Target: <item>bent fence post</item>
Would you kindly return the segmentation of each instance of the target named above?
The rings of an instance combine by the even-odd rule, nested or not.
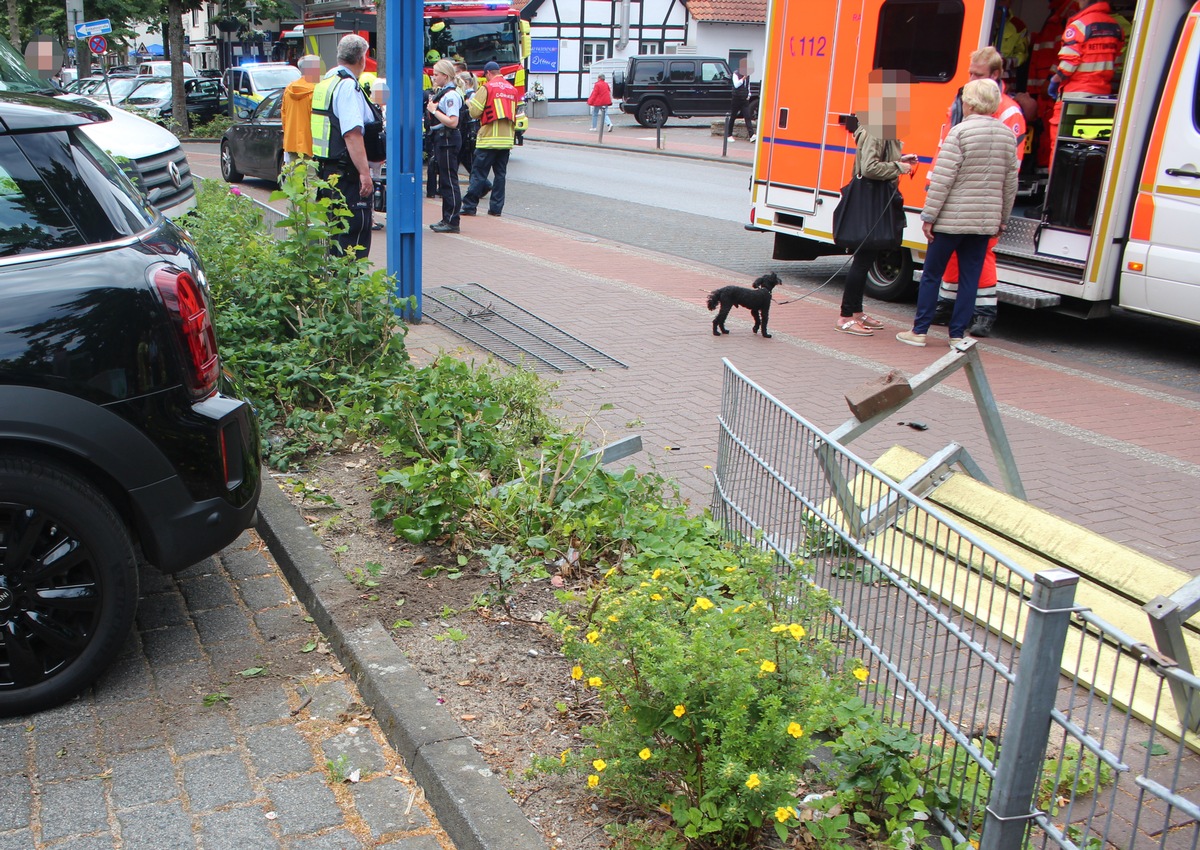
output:
[[[1007,722],[1000,744],[999,760],[982,831],[980,850],[1009,850],[1020,847],[1030,821],[1034,815],[1033,805],[1045,755],[1067,631],[1074,606],[1075,593],[1080,577],[1065,568],[1052,568],[1036,574],[1028,607],[1028,615]]]

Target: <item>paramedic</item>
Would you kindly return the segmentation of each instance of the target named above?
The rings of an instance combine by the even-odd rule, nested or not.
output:
[[[1074,92],[1101,95],[1112,95],[1115,66],[1123,48],[1124,35],[1112,14],[1108,0],[1083,1],[1087,4],[1068,23],[1063,33],[1056,70],[1049,83],[1048,94],[1057,100],[1050,124],[1051,140],[1057,138],[1062,112],[1061,94]]]

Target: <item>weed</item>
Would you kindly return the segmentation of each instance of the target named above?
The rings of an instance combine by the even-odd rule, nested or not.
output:
[[[336,785],[344,783],[347,779],[352,769],[352,765],[349,756],[344,753],[338,756],[335,760],[326,760],[326,766],[327,774],[331,783]]]
[[[436,641],[441,641],[450,640],[454,642],[461,642],[468,639],[467,633],[455,627],[451,627],[444,633],[433,636]]]
[[[225,692],[213,692],[205,695],[202,700],[204,707],[211,707],[220,704],[229,704],[232,700],[231,695]]]
[[[377,587],[379,583],[377,579],[384,574],[383,566],[376,562],[368,561],[361,567],[357,567],[346,573],[347,579],[359,589],[368,589]]]

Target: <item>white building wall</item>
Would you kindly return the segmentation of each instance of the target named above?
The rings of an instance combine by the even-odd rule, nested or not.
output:
[[[731,51],[750,51],[749,63],[750,77],[755,80],[760,80],[766,53],[766,28],[764,24],[734,24],[700,23],[694,27],[694,45],[698,54],[717,56],[729,60]]]

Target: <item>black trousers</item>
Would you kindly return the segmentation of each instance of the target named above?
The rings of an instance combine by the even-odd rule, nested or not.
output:
[[[458,170],[460,147],[460,137],[457,130],[441,131],[435,140],[434,151],[442,201],[442,221],[452,226],[459,227],[462,204]]]
[[[752,137],[756,136],[755,117],[750,107],[749,101],[740,101],[732,104],[726,120],[726,136],[733,136],[733,129],[737,118],[741,116],[747,129],[748,136]]]
[[[336,175],[337,179],[336,186],[324,196],[343,199],[352,215],[346,220],[348,227],[346,232],[335,235],[331,251],[338,256],[352,251],[356,259],[365,258],[370,251],[372,235],[372,214],[373,196],[369,195],[364,198],[361,194],[359,173],[353,166],[339,163],[322,162],[318,173],[321,178],[327,180]]]

